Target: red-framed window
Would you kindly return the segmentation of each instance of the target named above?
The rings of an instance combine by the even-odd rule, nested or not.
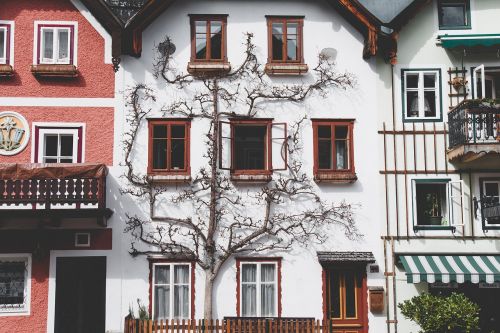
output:
[[[304,63],[303,52],[303,17],[295,16],[291,17],[273,16],[267,16],[268,34],[268,63],[291,63],[302,64]]]
[[[236,258],[237,284],[237,310],[237,316],[246,317],[281,317],[282,308],[281,291],[281,273],[282,259],[277,257],[272,257],[268,258]]]
[[[169,174],[188,175],[190,172],[190,121],[185,119],[149,119],[149,153],[148,174]]]
[[[252,119],[250,120],[232,120],[228,122],[220,122],[219,159],[221,169],[229,170],[234,174],[271,174],[273,171],[286,170],[287,166],[287,123],[275,123],[270,119]]]
[[[75,42],[75,26],[70,24],[65,25],[61,24],[38,24],[37,39],[37,64],[74,64]]]
[[[0,23],[0,64],[10,64],[10,60],[11,36],[11,28],[12,30],[11,24],[7,23]]]
[[[150,270],[149,279],[150,286],[149,291],[150,300],[149,305],[149,311],[153,320],[190,319],[194,319],[195,311],[195,262],[187,260],[149,259]]]
[[[83,126],[70,126],[66,127],[58,126],[43,126],[35,125],[34,130],[34,149],[33,153],[34,159],[34,163],[80,163],[84,162],[83,150],[84,134]]]
[[[191,35],[191,62],[227,62],[227,46],[226,35],[227,15],[190,15]]]
[[[346,173],[355,174],[353,143],[353,132],[354,120],[313,120],[314,146],[314,174],[329,173]]]

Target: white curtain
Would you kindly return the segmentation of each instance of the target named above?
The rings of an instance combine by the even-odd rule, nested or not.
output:
[[[69,61],[69,31],[67,30],[59,30],[58,34],[59,40],[59,53],[58,60],[63,61]]]
[[[176,265],[174,268],[174,318],[189,318],[189,265]]]
[[[241,291],[242,295],[241,299],[242,305],[242,316],[247,317],[256,316],[257,314],[256,308],[257,290],[256,277],[257,279],[257,265],[253,264],[243,264],[242,267],[242,289]]]
[[[155,266],[155,277],[154,300],[154,319],[168,319],[170,316],[170,266],[166,265]]]
[[[347,152],[346,145],[347,141],[343,141],[338,140],[340,141],[336,141],[336,150],[337,154],[336,159],[337,166],[336,164],[336,169],[340,170],[345,169],[347,169]]]
[[[276,290],[275,283],[275,264],[262,264],[261,267],[261,316],[267,317],[271,317],[276,315],[275,310],[275,294]]]
[[[44,30],[43,33],[43,57],[47,59],[52,59],[53,57],[53,38],[54,38],[52,30]]]

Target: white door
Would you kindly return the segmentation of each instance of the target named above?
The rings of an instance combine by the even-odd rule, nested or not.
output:
[[[484,98],[485,86],[486,88],[485,81],[485,75],[484,73],[485,69],[484,64],[482,64],[474,69],[473,74],[474,87],[473,96],[474,99],[480,99]]]

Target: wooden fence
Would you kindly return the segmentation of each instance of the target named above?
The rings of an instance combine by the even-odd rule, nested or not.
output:
[[[328,333],[332,332],[332,328],[330,320],[319,321],[312,318],[275,318],[271,319],[243,318],[235,318],[219,320],[176,320],[166,321],[162,320],[156,321],[150,320],[128,319],[125,319],[125,333]]]

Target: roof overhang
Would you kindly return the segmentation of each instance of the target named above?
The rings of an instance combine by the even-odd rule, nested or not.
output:
[[[492,48],[496,47],[500,48],[500,33],[498,34],[478,34],[456,35],[439,35],[437,39],[439,45],[446,49],[457,49],[488,48]]]
[[[322,264],[366,264],[375,262],[374,256],[372,252],[359,252],[347,251],[349,252],[341,251],[329,252],[321,251],[317,252],[318,261]]]

